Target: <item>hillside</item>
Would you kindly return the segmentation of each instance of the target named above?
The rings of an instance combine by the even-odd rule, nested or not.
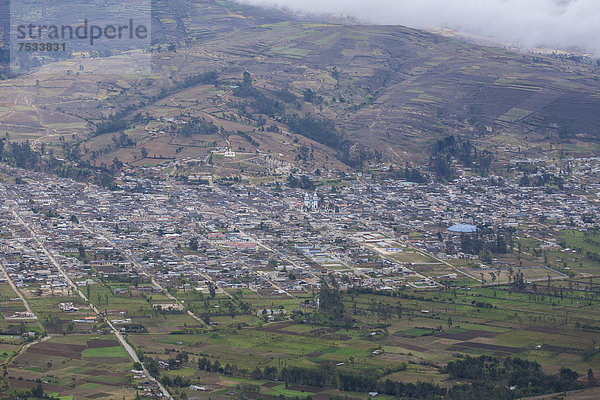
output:
[[[448,37],[402,27],[345,25],[329,21],[313,21],[281,12],[243,6],[222,1],[166,2],[153,14],[153,75],[118,75],[119,68],[131,62],[135,54],[116,54],[111,57],[89,57],[64,61],[74,67],[69,73],[56,73],[58,64],[49,64],[34,73],[0,82],[0,130],[15,142],[30,139],[36,150],[44,150],[97,165],[110,165],[115,158],[134,167],[150,166],[174,159],[196,160],[187,173],[236,174],[260,175],[284,172],[295,166],[314,168],[357,168],[376,161],[427,164],[433,140],[450,135],[471,139],[478,148],[492,151],[496,159],[546,155],[599,153],[600,117],[598,66],[584,60],[519,54],[503,49],[479,46]],[[237,152],[235,159],[210,158],[210,151],[221,151],[228,146]],[[208,79],[201,74],[214,70],[217,75]],[[249,71],[248,87],[244,87],[243,73]]]

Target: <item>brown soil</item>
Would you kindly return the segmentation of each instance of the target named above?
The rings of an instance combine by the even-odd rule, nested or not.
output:
[[[95,340],[91,340],[87,342],[87,347],[90,348],[98,348],[115,347],[120,345],[119,341],[113,340],[105,340],[97,339]]]
[[[32,346],[26,351],[29,353],[62,357],[66,358],[81,359],[81,352],[87,347],[82,345],[75,345],[61,344],[44,342]]]
[[[304,386],[298,385],[292,385],[294,386],[290,386],[286,389],[291,390],[298,391],[302,392],[317,393],[324,391],[325,389],[317,387]]]
[[[492,338],[500,334],[496,332],[483,331],[477,330],[473,330],[471,331],[455,333],[448,332],[437,335],[437,337],[450,339],[457,340],[463,340],[465,341],[474,339],[479,337]]]
[[[11,379],[10,378],[9,383],[11,388],[18,388],[29,389],[37,387],[38,383],[30,381]],[[43,384],[44,391],[49,392],[60,392],[64,390],[64,387],[52,384]]]
[[[512,354],[521,350],[519,349],[505,346],[495,345],[473,342],[462,342],[448,348],[448,350],[453,351],[460,351],[464,350],[468,348],[477,349],[488,350],[500,355]]]

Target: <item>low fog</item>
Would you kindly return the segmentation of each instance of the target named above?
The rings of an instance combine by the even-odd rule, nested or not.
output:
[[[335,14],[352,15],[365,23],[402,25],[422,29],[447,28],[468,35],[482,36],[503,44],[509,44],[524,49],[540,47],[570,50],[577,49],[600,56],[600,0],[595,0],[238,0],[247,4],[278,7],[310,14]]]

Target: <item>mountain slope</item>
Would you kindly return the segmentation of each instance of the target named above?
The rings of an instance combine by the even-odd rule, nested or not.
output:
[[[50,65],[33,74],[2,82],[3,87],[18,89],[1,91],[0,128],[18,140],[30,138],[58,153],[65,152],[61,137],[79,144],[82,157],[97,165],[110,164],[115,157],[136,167],[189,157],[202,161],[196,171],[229,175],[241,169],[248,174],[271,174],[274,168],[265,168],[264,154],[288,166],[298,165],[310,168],[343,168],[341,161],[358,167],[359,161],[428,162],[431,145],[435,139],[451,135],[472,139],[478,147],[492,150],[497,158],[542,154],[558,150],[574,153],[598,153],[600,117],[598,66],[585,60],[517,54],[508,50],[465,43],[453,38],[401,27],[344,25],[329,21],[314,21],[282,12],[238,5],[222,1],[165,1],[153,13],[154,76],[99,75],[100,66],[117,66],[124,56],[77,60],[83,73],[69,76],[52,76]],[[231,160],[231,167],[217,171],[208,162],[210,152],[227,146],[245,155],[242,160]],[[215,125],[217,131],[183,136],[172,119],[183,125],[194,119]],[[307,117],[324,123],[316,126],[317,132],[303,130],[289,122]],[[249,71],[253,93],[240,95],[235,88],[241,84],[244,71]],[[217,71],[218,82],[195,81],[187,79],[207,71]],[[116,118],[127,123],[117,129],[99,132],[98,126]],[[117,140],[121,130],[130,140]],[[335,131],[322,128],[331,122],[335,125]]]

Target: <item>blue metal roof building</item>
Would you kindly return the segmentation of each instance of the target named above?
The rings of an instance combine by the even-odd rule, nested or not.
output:
[[[470,224],[457,224],[448,228],[449,233],[450,232],[459,233],[473,233],[477,231],[479,229],[475,226]]]

